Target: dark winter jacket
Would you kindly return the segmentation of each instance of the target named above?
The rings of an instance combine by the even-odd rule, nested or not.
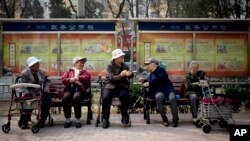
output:
[[[132,75],[128,77],[124,76],[126,77],[121,77],[119,74],[124,70],[129,70],[129,67],[124,63],[123,62],[120,66],[118,65],[113,61],[111,61],[111,62],[107,67],[107,73],[108,73],[104,82],[105,84],[104,88],[113,89],[117,87],[129,88],[130,83],[129,79],[132,78],[133,78],[134,74],[132,72]]]
[[[202,90],[200,86],[196,84],[194,84],[195,82],[199,83],[199,80],[204,80],[205,78],[205,72],[203,71],[198,71],[194,74],[193,74],[190,72],[187,73],[185,79],[185,88],[186,94],[185,94],[187,98],[191,93],[196,93],[198,96],[202,96]]]
[[[174,88],[172,83],[168,77],[168,75],[164,68],[157,66],[155,70],[154,71],[150,73],[145,82],[149,82],[149,85],[150,97],[154,97],[156,94],[156,93],[160,92],[164,93],[167,98],[169,94],[169,93],[174,92]]]

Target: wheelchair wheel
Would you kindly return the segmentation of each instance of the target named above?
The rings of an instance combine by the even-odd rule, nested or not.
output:
[[[10,130],[10,125],[9,124],[5,124],[2,126],[2,130],[4,133],[8,133]]]
[[[31,130],[34,134],[35,133],[39,132],[40,129],[38,125],[37,124],[33,124],[35,125],[32,125]]]

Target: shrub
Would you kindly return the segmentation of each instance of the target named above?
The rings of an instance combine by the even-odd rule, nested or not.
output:
[[[141,95],[142,97],[142,90],[143,88],[141,84],[131,84],[130,87],[130,101],[129,108],[133,111],[135,109],[142,108],[143,106],[142,99],[139,99],[139,101],[138,101],[137,100],[138,100],[138,99]],[[135,107],[132,106],[135,104]],[[137,102],[137,104],[136,102],[136,100]]]

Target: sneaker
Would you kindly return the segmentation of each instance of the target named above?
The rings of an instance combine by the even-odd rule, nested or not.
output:
[[[81,126],[82,126],[80,122],[77,122],[76,124],[76,128],[81,128]]]
[[[174,119],[172,125],[172,127],[178,127],[178,120]]]
[[[110,120],[107,120],[103,119],[103,128],[108,128],[110,124],[109,121]]]
[[[72,123],[71,122],[67,122],[64,124],[64,128],[68,128],[72,126]]]

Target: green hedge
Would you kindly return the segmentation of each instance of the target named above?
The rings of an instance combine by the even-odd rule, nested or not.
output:
[[[233,99],[234,100],[233,104],[234,106],[234,110],[235,112],[239,112],[239,111],[243,110],[247,111],[250,110],[250,84],[246,85],[237,86],[233,85],[228,85],[224,87],[226,96]]]

